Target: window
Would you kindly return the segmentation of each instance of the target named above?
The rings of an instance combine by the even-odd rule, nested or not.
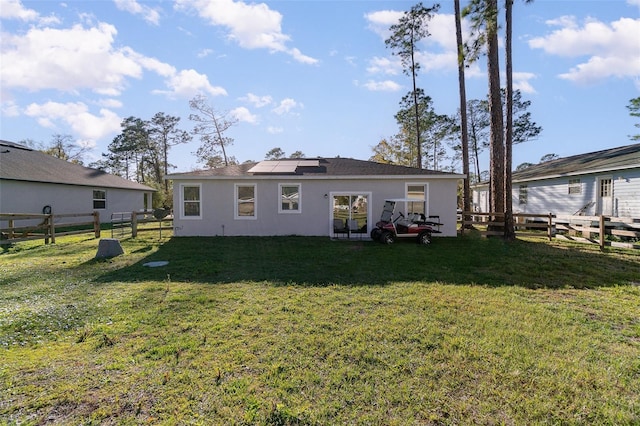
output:
[[[422,200],[418,202],[407,202],[406,209],[405,213],[417,213],[426,215],[427,213],[426,203],[427,197],[427,184],[407,184],[406,189],[406,197],[410,199]]]
[[[255,184],[247,185],[235,184],[235,197],[236,201],[235,206],[235,219],[257,219],[256,187]]]
[[[301,207],[300,203],[301,199],[301,184],[279,184],[279,196],[280,200],[279,207],[279,213],[301,213]]]
[[[182,205],[182,216],[186,218],[201,218],[201,195],[200,193],[201,189],[200,185],[181,185]]]
[[[611,197],[612,195],[612,179],[601,179],[600,182],[600,197]]]
[[[106,209],[106,191],[104,190],[93,190],[93,209]]]
[[[518,200],[520,205],[524,205],[527,204],[528,200],[528,186],[526,185],[520,185],[519,188],[519,196]]]
[[[581,194],[582,192],[582,187],[580,179],[576,179],[569,179],[568,190],[568,194]]]

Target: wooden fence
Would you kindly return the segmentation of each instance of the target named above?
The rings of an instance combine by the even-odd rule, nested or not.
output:
[[[51,243],[55,243],[56,236],[94,232],[95,238],[100,238],[100,221],[98,212],[92,212],[90,213],[54,214],[8,213],[0,213],[0,222],[7,222],[7,228],[0,228],[0,245],[11,244],[16,242],[40,239],[44,239],[45,244]],[[57,224],[55,222],[56,219],[66,219],[68,218],[85,218],[82,220],[75,220]],[[22,226],[15,226],[20,225],[20,221],[32,221],[39,221],[36,225]],[[88,216],[92,219],[87,221]]]
[[[95,211],[90,213],[56,214],[6,213],[0,213],[0,222],[3,226],[0,230],[0,245],[5,245],[23,241],[43,239],[45,244],[55,243],[56,236],[90,233],[94,234],[95,238],[100,238],[101,232],[100,213]],[[112,237],[121,231],[120,236],[127,236],[136,237],[138,232],[159,231],[161,236],[163,230],[170,231],[172,226],[163,226],[163,222],[172,222],[173,216],[168,216],[161,219],[156,219],[151,212],[128,212],[110,224]],[[28,225],[24,225],[27,221],[39,223]]]
[[[602,249],[606,246],[613,246],[627,248],[640,248],[640,219],[624,217],[555,215],[551,213],[545,214],[526,214],[519,213],[513,214],[516,237],[544,237],[550,240],[555,238],[587,243],[598,244]],[[504,213],[491,213],[463,212],[459,217],[458,223],[459,227],[458,232],[464,234],[472,229],[484,236],[498,235],[504,235]],[[628,241],[612,241],[616,239],[623,239]]]

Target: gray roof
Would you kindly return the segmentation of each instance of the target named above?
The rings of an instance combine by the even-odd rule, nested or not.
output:
[[[610,149],[593,152],[561,158],[531,166],[521,171],[513,172],[512,181],[525,181],[574,175],[604,172],[633,168],[640,168],[640,144],[634,144]]]
[[[239,177],[284,176],[325,177],[392,176],[415,176],[422,175],[457,178],[462,176],[453,173],[388,164],[345,158],[318,158],[318,166],[298,166],[294,173],[253,173],[248,171],[259,163],[253,162],[212,169],[201,170],[183,173],[176,173],[168,175],[168,179],[189,179]]]
[[[82,166],[59,159],[52,156],[16,143],[0,140],[0,180],[12,180],[45,183],[49,183],[106,188],[116,188],[143,191],[155,191],[153,188],[109,174],[103,171]]]

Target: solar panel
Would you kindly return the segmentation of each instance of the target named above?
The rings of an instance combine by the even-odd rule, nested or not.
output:
[[[250,173],[273,174],[291,174],[296,172],[298,167],[319,167],[319,160],[266,160],[258,163],[247,171]]]

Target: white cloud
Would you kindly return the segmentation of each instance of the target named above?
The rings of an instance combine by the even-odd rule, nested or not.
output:
[[[41,24],[54,23],[60,23],[59,19],[54,16],[42,17],[36,10],[25,8],[20,0],[0,0],[0,19],[14,19],[29,22],[37,21]]]
[[[170,76],[166,81],[166,85],[171,90],[167,91],[156,90],[152,93],[163,94],[174,97],[190,98],[198,94],[208,94],[214,96],[226,96],[227,92],[224,88],[217,86],[212,86],[208,80],[207,76],[192,69],[188,70],[183,70]]]
[[[32,28],[23,35],[4,34],[1,47],[4,66],[0,78],[0,82],[4,91],[17,88],[33,91],[52,89],[74,94],[83,89],[87,89],[99,94],[112,97],[121,95],[128,87],[128,78],[141,79],[146,70],[164,77],[167,90],[156,90],[152,92],[173,97],[190,97],[201,92],[215,96],[226,95],[225,89],[211,84],[207,76],[191,69],[178,71],[171,65],[150,57],[138,53],[129,47],[114,48],[117,30],[112,25],[100,23],[90,29],[78,24],[66,29],[42,28]]]
[[[279,103],[280,104],[271,111],[279,115],[283,115],[291,112],[295,108],[303,108],[303,105],[290,98],[286,98]]]
[[[155,9],[142,5],[135,0],[114,0],[116,7],[120,10],[126,11],[132,14],[137,15],[141,15],[145,21],[154,25],[158,25],[160,20],[160,13]]]
[[[398,23],[399,19],[402,17],[404,12],[391,10],[385,10],[381,11],[378,11],[365,14],[365,20],[369,23],[368,28],[377,34],[383,39],[387,39],[391,34],[389,31],[389,27],[394,24]]]
[[[457,50],[455,34],[455,22],[453,14],[436,14],[432,14],[432,18],[427,24],[430,36],[423,38],[418,46],[416,54],[416,61],[420,64],[422,72],[445,70],[457,70]],[[388,30],[391,25],[396,24],[404,12],[384,10],[367,14],[365,18],[369,23],[369,28],[385,40],[391,35]],[[403,72],[399,57],[390,55],[389,58],[374,57],[369,63],[368,72],[374,74],[398,75]],[[463,19],[462,24],[463,38],[468,38],[470,32],[468,20]],[[469,76],[476,76],[476,69],[470,71]]]
[[[239,107],[230,111],[230,116],[236,119],[241,122],[245,122],[255,124],[258,122],[258,117],[250,112],[246,107]]]
[[[520,72],[514,72],[512,76],[513,80],[513,86],[514,90],[519,90],[523,93],[532,94],[536,93],[536,91],[528,80],[536,79],[536,75],[532,73]]]
[[[363,84],[363,85],[367,90],[374,91],[395,92],[401,90],[402,86],[395,82],[390,80],[380,81],[376,81],[370,80]],[[360,83],[356,82],[356,86]]]
[[[377,73],[392,75],[398,75],[402,73],[402,66],[399,59],[392,60],[391,58],[385,57],[373,57],[369,62],[370,65],[367,69],[368,72],[374,74],[379,74]]]
[[[25,114],[36,119],[41,126],[49,128],[57,128],[56,122],[62,121],[72,128],[75,133],[85,140],[96,140],[116,132],[120,130],[121,117],[109,110],[104,108],[100,109],[99,115],[95,115],[89,112],[87,105],[81,102],[73,103],[66,103],[48,102],[43,104],[31,103],[25,110]]]
[[[214,50],[210,49],[203,49],[199,51],[197,55],[198,58],[204,58],[212,54]]]
[[[265,96],[258,96],[252,93],[248,93],[245,97],[240,98],[240,100],[247,102],[253,105],[258,108],[266,106],[272,103],[273,101],[272,97],[267,95]]]
[[[281,127],[268,126],[267,128],[267,132],[270,134],[279,134],[284,132],[284,129]]]
[[[98,105],[109,108],[120,108],[124,105],[123,104],[120,100],[114,99],[103,99],[98,101]]]
[[[315,64],[318,60],[302,54],[297,48],[288,48],[286,43],[290,42],[290,37],[281,31],[282,15],[278,12],[269,8],[265,3],[253,3],[249,4],[242,1],[222,0],[213,2],[208,0],[177,0],[175,4],[176,9],[186,11],[195,10],[199,16],[208,21],[211,25],[222,26],[228,29],[228,38],[236,42],[242,47],[248,49],[267,49],[273,52],[281,52],[289,54],[297,61],[308,64]]]
[[[549,54],[564,57],[587,57],[582,62],[577,64],[567,72],[559,74],[560,78],[584,84],[593,83],[610,77],[627,78],[637,78],[640,73],[640,19],[621,18],[608,24],[594,19],[588,19],[580,26],[573,17],[564,17],[546,23],[560,28],[543,37],[537,37],[529,40],[529,46],[534,49],[541,49]]]
[[[127,78],[139,78],[142,73],[142,67],[123,50],[114,49],[112,45],[117,31],[112,25],[102,23],[95,27],[87,29],[77,24],[68,29],[32,28],[23,35],[15,35],[3,34],[2,50],[3,68],[0,81],[5,88],[24,88],[31,91],[54,89],[67,92],[73,92],[79,89],[89,89],[101,94],[118,95],[125,87]]]

